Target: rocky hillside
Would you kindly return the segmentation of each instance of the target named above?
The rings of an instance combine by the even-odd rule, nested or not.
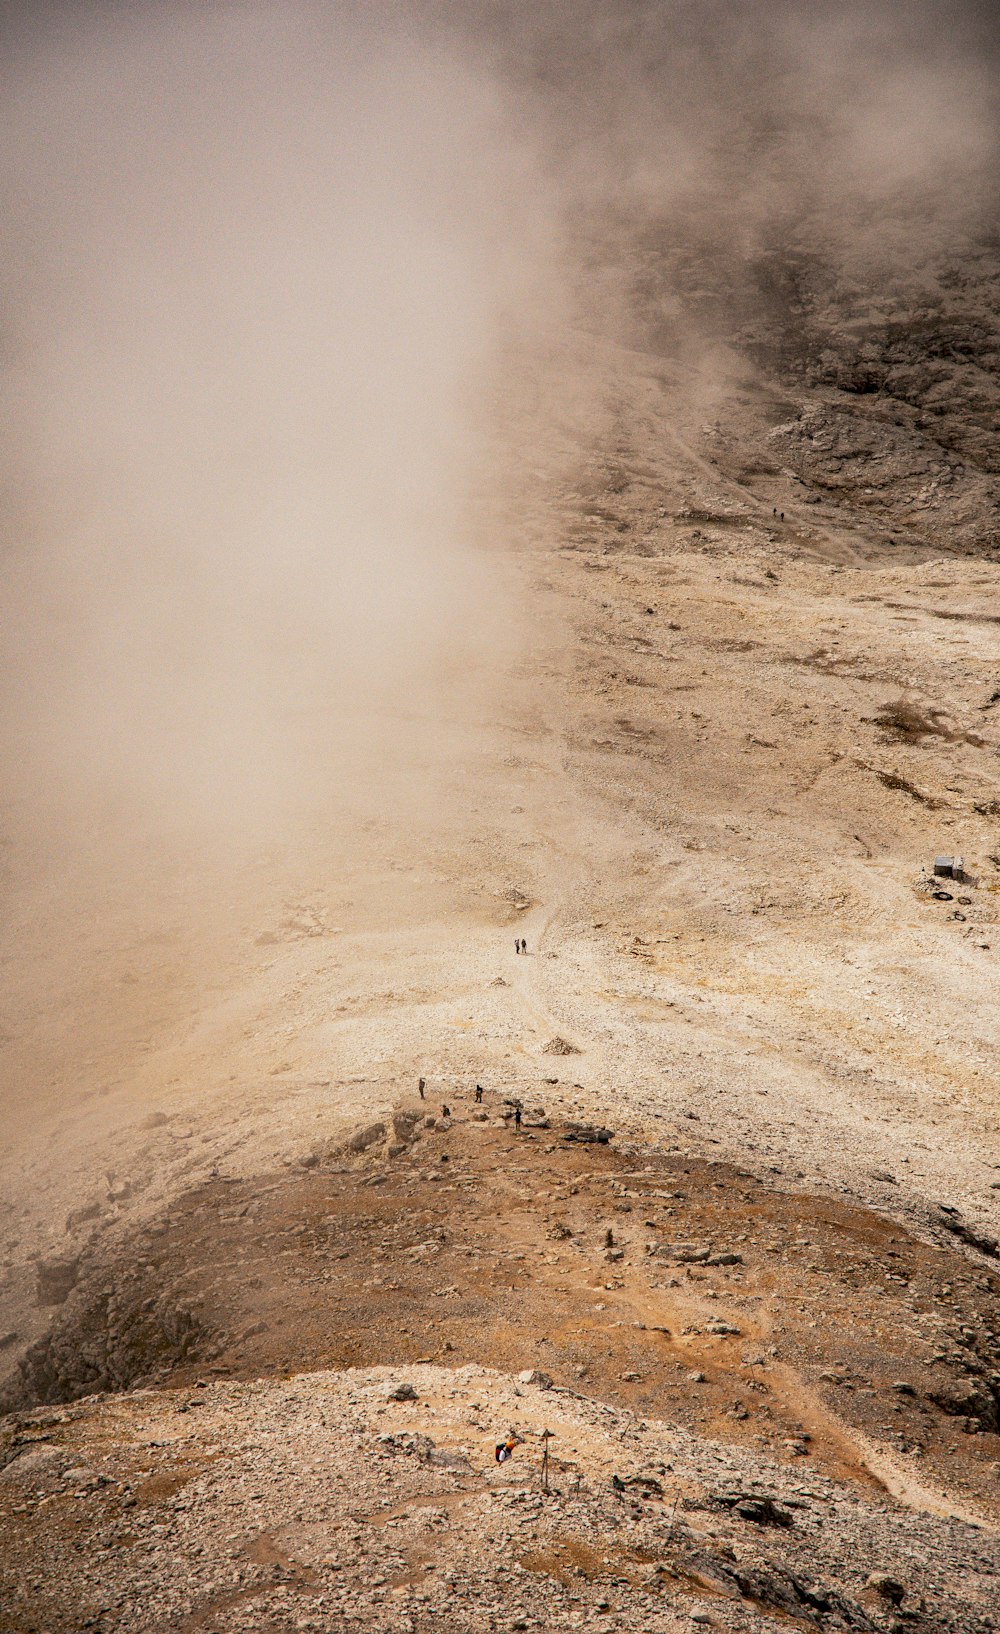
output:
[[[177,391],[186,366],[216,423],[226,355],[282,360],[273,424],[304,400],[305,447],[280,445],[239,421],[237,473],[216,452],[156,466],[165,493],[207,471],[212,503],[166,541],[134,622],[103,613],[95,700],[114,652],[135,686],[94,729],[140,786],[147,771],[146,632],[170,655],[209,651],[223,726],[171,660],[156,719],[188,745],[152,803],[99,779],[85,799],[75,736],[49,799],[23,788],[2,812],[5,1140],[0,1170],[0,1634],[505,1634],[515,1631],[990,1634],[1000,1626],[1000,1022],[996,1002],[1000,933],[1000,246],[995,227],[990,34],[976,7],[889,7],[681,4],[622,4],[419,1],[366,7],[343,101],[390,180],[397,241],[373,204],[345,373],[325,296],[315,340],[298,310],[320,296],[333,142],[312,75],[339,61],[340,36],[289,5],[258,76],[244,10],[182,58],[212,70],[269,158],[274,197],[324,229],[272,269],[249,203],[219,216],[218,277],[264,258],[264,282],[226,307],[205,379],[183,323],[137,349]],[[59,494],[71,596],[50,606],[41,556],[17,532],[20,593],[38,592],[21,644],[71,667],[81,595],[141,573],[129,531],[86,507],[87,482]],[[173,204],[144,109],[135,127],[157,157],[157,253],[95,255],[114,329],[128,269],[169,307]],[[242,160],[200,79],[185,129],[208,174]],[[374,425],[360,503],[349,456],[325,494],[333,400],[343,442]],[[288,50],[292,144],[319,142],[321,187],[284,165],[282,51]],[[217,493],[239,490],[236,565],[218,570]],[[130,363],[96,324],[89,338],[105,388]],[[116,433],[84,471],[97,493],[132,444]],[[97,73],[149,61],[123,23]],[[394,546],[412,528],[434,546],[396,581]],[[208,611],[220,584],[245,621],[219,640]],[[115,734],[135,715],[144,751],[133,762]],[[275,513],[258,539],[251,476]],[[455,266],[491,286],[481,315]],[[408,335],[419,327],[421,367],[402,379]],[[278,288],[295,321],[267,327]],[[228,782],[221,745],[253,775]],[[357,233],[332,234],[351,268]],[[32,689],[14,667],[14,713]],[[267,822],[248,795],[277,794]],[[322,569],[346,540],[333,589]]]

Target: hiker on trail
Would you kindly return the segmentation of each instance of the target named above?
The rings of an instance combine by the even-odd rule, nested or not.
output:
[[[425,1081],[424,1077],[420,1077],[418,1081],[418,1093],[421,1100],[425,1100]]]
[[[519,955],[523,950],[524,944],[520,938],[515,938],[515,952]]]
[[[511,1458],[514,1449],[517,1444],[517,1437],[511,1434],[505,1442],[496,1445],[495,1450],[495,1457],[498,1464],[501,1464]]]
[[[522,1109],[520,1104],[516,1104],[514,1111],[514,1121],[516,1129],[520,1129],[522,1121]]]
[[[525,939],[521,939],[521,950],[522,954],[527,954],[527,944]]]
[[[483,1086],[477,1083],[475,1087],[475,1099],[476,1103],[481,1103],[483,1099]]]
[[[446,1104],[442,1104],[442,1118],[451,1118],[451,1113],[450,1108]]]

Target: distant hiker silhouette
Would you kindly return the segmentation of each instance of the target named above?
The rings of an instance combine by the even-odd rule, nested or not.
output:
[[[522,1119],[522,1110],[520,1105],[516,1105],[514,1112],[514,1118],[515,1128],[519,1129],[521,1127]]]
[[[447,1105],[443,1104],[442,1107],[442,1118],[451,1118],[451,1113],[450,1109]]]
[[[475,1090],[475,1100],[477,1103],[481,1103],[483,1099],[483,1087],[477,1083]]]
[[[421,1100],[425,1100],[425,1079],[421,1076],[418,1081],[418,1092]]]

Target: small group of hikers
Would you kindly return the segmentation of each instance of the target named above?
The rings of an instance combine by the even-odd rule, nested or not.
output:
[[[418,1095],[421,1100],[426,1100],[426,1080],[422,1075],[418,1080]],[[482,1102],[484,1093],[483,1086],[477,1083],[475,1087],[475,1099],[478,1104]],[[443,1115],[450,1116],[450,1109],[444,1107]]]
[[[520,1129],[522,1120],[522,1108],[520,1102],[514,1102],[514,1123],[516,1128]],[[418,1080],[418,1094],[421,1101],[426,1101],[426,1080],[422,1075]],[[484,1088],[478,1081],[475,1086],[475,1103],[482,1104],[484,1095]],[[442,1107],[442,1117],[450,1118],[452,1114],[449,1106],[445,1104]]]
[[[515,940],[515,955],[527,955],[527,940],[518,936]],[[418,1091],[419,1097],[422,1101],[426,1100],[426,1080],[422,1075],[418,1080]],[[477,1083],[475,1087],[475,1103],[482,1103],[483,1097],[483,1086]],[[518,1129],[521,1125],[521,1109],[519,1105],[515,1105],[514,1123]],[[450,1117],[450,1109],[445,1105],[442,1109],[442,1116]]]

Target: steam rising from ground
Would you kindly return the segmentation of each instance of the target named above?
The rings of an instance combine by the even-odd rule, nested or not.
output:
[[[546,251],[525,149],[501,125],[496,85],[453,54],[295,5],[139,10],[23,34],[5,102],[10,159],[2,204],[10,238],[3,273],[12,319],[4,386],[17,430],[10,476],[14,611],[5,656],[20,760],[54,799],[83,786],[198,821],[280,815],[339,774],[344,730],[373,711],[387,712],[428,685],[469,673],[473,619],[491,600],[468,551],[465,498],[477,450],[477,392],[511,305],[529,299]]]

